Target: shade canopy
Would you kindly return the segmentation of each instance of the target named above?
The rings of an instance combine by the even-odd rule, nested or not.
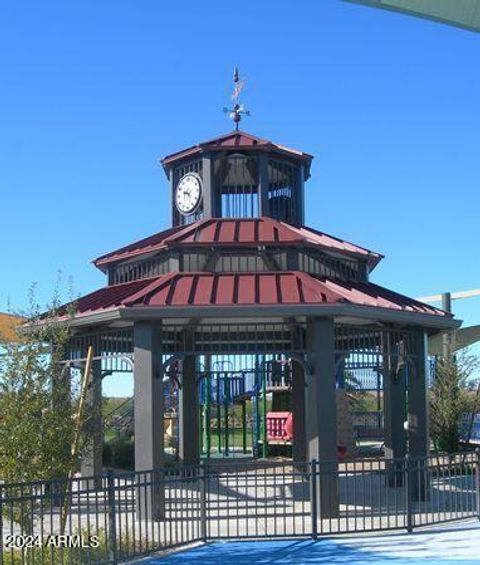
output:
[[[452,25],[473,31],[480,32],[480,0],[343,0],[350,2],[404,13],[433,20],[438,22]]]

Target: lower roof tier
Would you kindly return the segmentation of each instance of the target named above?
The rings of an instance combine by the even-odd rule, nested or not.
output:
[[[80,298],[75,303],[75,318],[114,311],[156,311],[160,314],[180,314],[196,316],[197,312],[204,316],[206,311],[221,315],[225,308],[232,309],[240,315],[248,309],[255,315],[261,316],[268,310],[281,307],[287,308],[290,315],[300,315],[313,314],[319,306],[319,315],[330,306],[355,306],[373,314],[384,311],[402,313],[430,318],[445,326],[458,325],[447,312],[370,283],[344,282],[295,271],[267,273],[171,273],[152,278],[104,287]]]

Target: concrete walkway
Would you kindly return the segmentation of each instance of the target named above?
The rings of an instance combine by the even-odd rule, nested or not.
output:
[[[425,529],[411,534],[402,533],[398,534],[323,538],[315,542],[311,540],[281,541],[217,542],[172,554],[164,557],[151,558],[142,562],[151,565],[180,565],[194,563],[205,565],[217,565],[224,564],[237,565],[270,564],[297,565],[318,563],[333,564],[370,565],[374,564],[397,565],[437,564],[442,565],[467,565],[480,564],[480,524],[477,520],[459,524]]]

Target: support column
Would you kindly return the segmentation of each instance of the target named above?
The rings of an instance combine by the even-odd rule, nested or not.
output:
[[[52,342],[50,351],[51,357],[51,404],[55,409],[63,418],[68,419],[72,418],[72,364],[66,363],[67,353],[65,346]],[[68,442],[64,442],[62,449],[64,458],[69,459],[71,452],[71,447]]]
[[[427,352],[428,342],[426,333],[423,329],[415,330],[415,355],[413,364],[408,373],[408,443],[409,455],[413,458],[411,463],[412,471],[412,496],[414,500],[424,500],[426,492],[427,463],[424,458],[428,455],[429,449],[427,378],[427,367],[428,357]]]
[[[336,517],[338,513],[338,475],[337,452],[337,420],[334,323],[333,319],[323,318],[309,318],[307,322],[308,357],[312,372],[306,391],[306,430],[308,454],[309,460],[316,459],[319,464],[319,473],[317,491],[319,497],[318,506],[320,518]]]
[[[385,460],[403,459],[406,454],[406,447],[407,439],[404,424],[406,417],[406,366],[399,366],[400,349],[404,344],[393,342],[387,332],[384,339],[384,363],[386,371],[384,377],[384,419],[385,441]],[[401,486],[403,482],[403,473],[400,465],[390,464],[391,472],[387,473],[389,486]]]
[[[294,222],[298,226],[304,225],[305,221],[304,214],[304,191],[305,169],[304,165],[299,163],[297,171],[297,181],[296,192],[294,196],[295,207]]]
[[[67,420],[72,419],[72,389],[71,385],[72,377],[72,365],[63,363],[67,359],[66,348],[61,346],[54,341],[51,345],[51,404],[58,416]],[[65,493],[61,482],[57,483],[55,482],[51,484],[46,484],[46,491],[51,495],[52,506],[63,508],[65,500]],[[66,462],[71,458],[71,445],[67,442],[62,442],[60,448],[62,452],[61,456]],[[56,472],[56,476],[60,476],[60,474]]]
[[[422,328],[416,332],[415,338],[416,354],[413,365],[409,372],[408,393],[408,420],[409,424],[408,428],[409,454],[413,457],[423,457],[427,455],[429,450],[428,415],[427,386],[427,338],[426,333]]]
[[[134,349],[135,455],[135,471],[141,473],[136,477],[139,484],[136,494],[136,505],[137,517],[142,520],[152,519],[157,520],[162,518],[164,514],[164,491],[160,472],[152,473],[153,469],[160,469],[164,467],[164,426],[163,373],[161,369],[161,325],[150,322],[136,322],[134,326]]]
[[[258,182],[259,204],[259,208],[260,216],[270,216],[270,205],[268,196],[269,186],[268,163],[268,154],[261,152],[258,155]]]
[[[181,388],[179,391],[179,411],[178,416],[179,428],[179,459],[185,465],[195,465],[199,463],[199,454],[200,450],[199,437],[199,409],[198,386],[196,380],[196,360],[194,355],[187,355],[182,363],[182,375]]]
[[[452,330],[448,331],[444,331],[442,335],[442,353],[443,359],[448,359],[452,354]],[[448,313],[452,313],[452,300],[450,292],[446,292],[441,294],[442,302],[442,309]]]
[[[80,466],[80,470],[82,477],[95,477],[95,481],[83,481],[83,488],[101,488],[101,477],[103,466],[103,432],[102,409],[102,379],[101,360],[94,360],[92,364],[92,371],[89,385],[86,396],[86,401],[85,412],[87,420],[85,422],[84,431],[86,439],[82,448]]]
[[[305,381],[304,370],[298,361],[292,361],[292,395],[291,400],[292,404],[293,424],[293,446],[292,451],[293,461],[301,463],[307,461],[306,429],[305,426]]]
[[[219,217],[220,213],[216,208],[214,185],[214,180],[213,157],[210,155],[205,155],[202,159],[203,206],[203,218]]]
[[[169,170],[169,176],[171,195],[171,225],[174,226],[180,225],[180,215],[176,207],[175,202],[175,192],[176,186],[175,184],[176,180],[175,169],[174,167]]]

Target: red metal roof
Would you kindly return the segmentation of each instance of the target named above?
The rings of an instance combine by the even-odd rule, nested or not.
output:
[[[166,156],[160,161],[167,171],[171,164],[186,158],[208,152],[235,149],[248,150],[257,149],[283,154],[296,159],[300,159],[306,161],[308,165],[313,158],[310,154],[280,145],[239,130],[236,130],[225,135],[203,142],[197,144],[188,148]]]
[[[179,227],[164,231],[102,256],[95,260],[94,264],[99,268],[110,263],[163,249],[186,245],[190,247],[211,246],[238,246],[299,245],[316,246],[336,252],[350,254],[366,258],[371,269],[381,260],[382,255],[346,241],[306,227],[298,227],[266,217],[251,219],[233,219],[215,218],[198,221],[185,227]]]
[[[214,307],[227,306],[245,306],[346,304],[350,304],[433,315],[448,316],[444,311],[370,283],[345,283],[294,271],[290,272],[256,273],[172,273],[153,278],[103,288],[79,299],[76,304],[78,314],[92,313],[120,307],[124,308],[146,306],[159,308],[168,306],[189,307],[210,306]]]

